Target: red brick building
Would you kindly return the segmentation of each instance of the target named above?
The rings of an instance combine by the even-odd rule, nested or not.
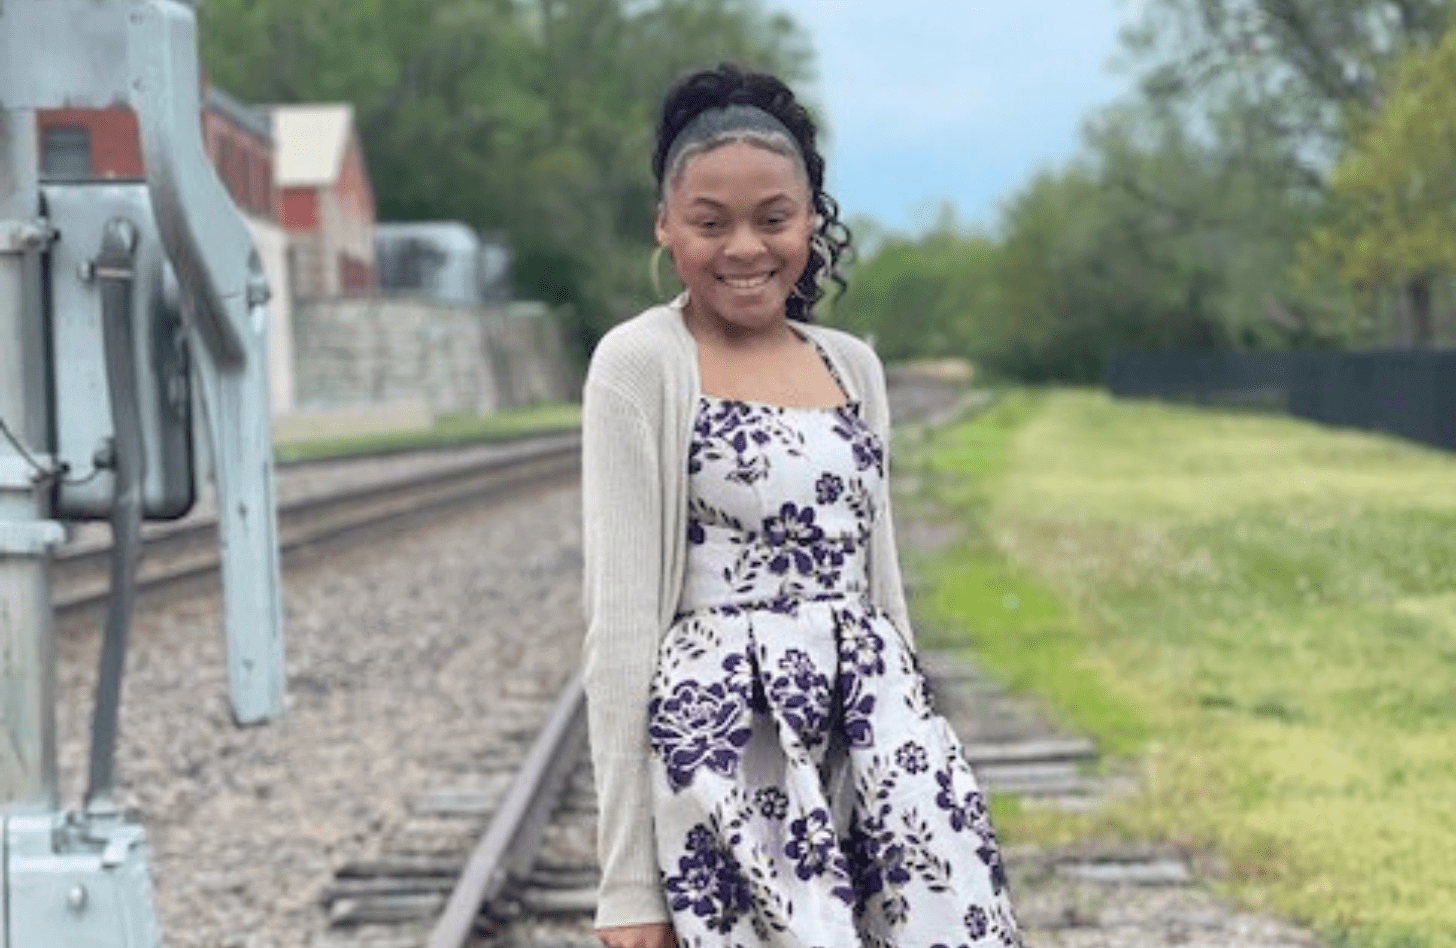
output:
[[[273,152],[275,144],[269,119],[265,112],[245,105],[215,87],[208,87],[202,121],[202,130],[205,147],[233,199],[245,214],[276,221],[278,217],[278,195],[276,190]]]
[[[376,286],[374,248],[375,203],[350,105],[344,104],[274,106],[272,110],[277,183],[281,193],[280,221],[289,235],[290,270],[298,297],[327,297],[371,291]]]
[[[123,105],[102,109],[67,108],[42,110],[36,113],[41,175],[53,180],[116,179],[140,179],[143,173],[138,127],[134,113]]]
[[[36,114],[41,175],[50,180],[138,180],[144,175],[138,127],[134,113],[124,105],[101,109],[66,108],[41,110]],[[213,86],[206,90],[201,122],[205,148],[236,205],[250,217],[277,221],[277,199],[273,168],[274,143],[267,115],[242,103]]]

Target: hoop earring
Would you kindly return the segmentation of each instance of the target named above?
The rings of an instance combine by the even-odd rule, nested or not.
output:
[[[666,245],[658,244],[651,255],[649,265],[649,275],[654,291],[659,298],[663,295],[660,274],[660,263]]]
[[[821,234],[816,233],[810,239],[810,246],[811,252],[817,255],[820,262],[814,275],[814,282],[818,284],[822,283],[829,277],[832,265],[831,248],[826,238]]]

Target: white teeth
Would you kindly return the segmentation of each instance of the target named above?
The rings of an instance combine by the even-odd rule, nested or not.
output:
[[[772,271],[766,273],[750,276],[735,277],[723,276],[718,277],[721,281],[736,289],[752,289],[767,283],[773,275]]]

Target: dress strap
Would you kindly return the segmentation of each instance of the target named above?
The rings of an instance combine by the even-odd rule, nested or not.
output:
[[[847,404],[856,404],[857,400],[853,398],[838,369],[833,360],[819,341],[807,333],[803,333],[802,338],[806,339],[814,348],[823,363],[829,372]]]

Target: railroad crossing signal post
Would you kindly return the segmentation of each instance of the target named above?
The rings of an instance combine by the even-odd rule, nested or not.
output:
[[[175,517],[192,505],[194,474],[189,386],[200,388],[216,483],[231,702],[239,724],[263,722],[281,714],[283,673],[263,310],[268,291],[245,227],[202,150],[195,23],[191,9],[172,0],[0,0],[0,423],[0,703],[0,948],[153,948],[159,941],[145,865],[142,830],[122,815],[110,794],[115,726],[142,517]],[[50,551],[64,537],[59,519],[109,518],[113,535],[111,589],[93,722],[90,783],[83,810],[58,811],[54,725],[55,669],[47,572]],[[145,183],[46,182],[39,179],[35,110],[50,107],[104,107],[129,104],[137,118],[146,169]],[[163,289],[172,272],[179,287],[173,306]]]
[[[49,464],[45,448],[44,360],[37,298],[40,285],[39,253],[46,239],[46,230],[35,218],[36,149],[33,112],[7,108],[0,112],[0,420],[9,436],[0,438],[0,799],[18,810],[45,811],[55,806],[54,662],[52,652],[46,559],[49,548],[63,538],[60,524],[47,518],[49,511],[35,465]],[[0,948],[8,944],[0,930]]]

